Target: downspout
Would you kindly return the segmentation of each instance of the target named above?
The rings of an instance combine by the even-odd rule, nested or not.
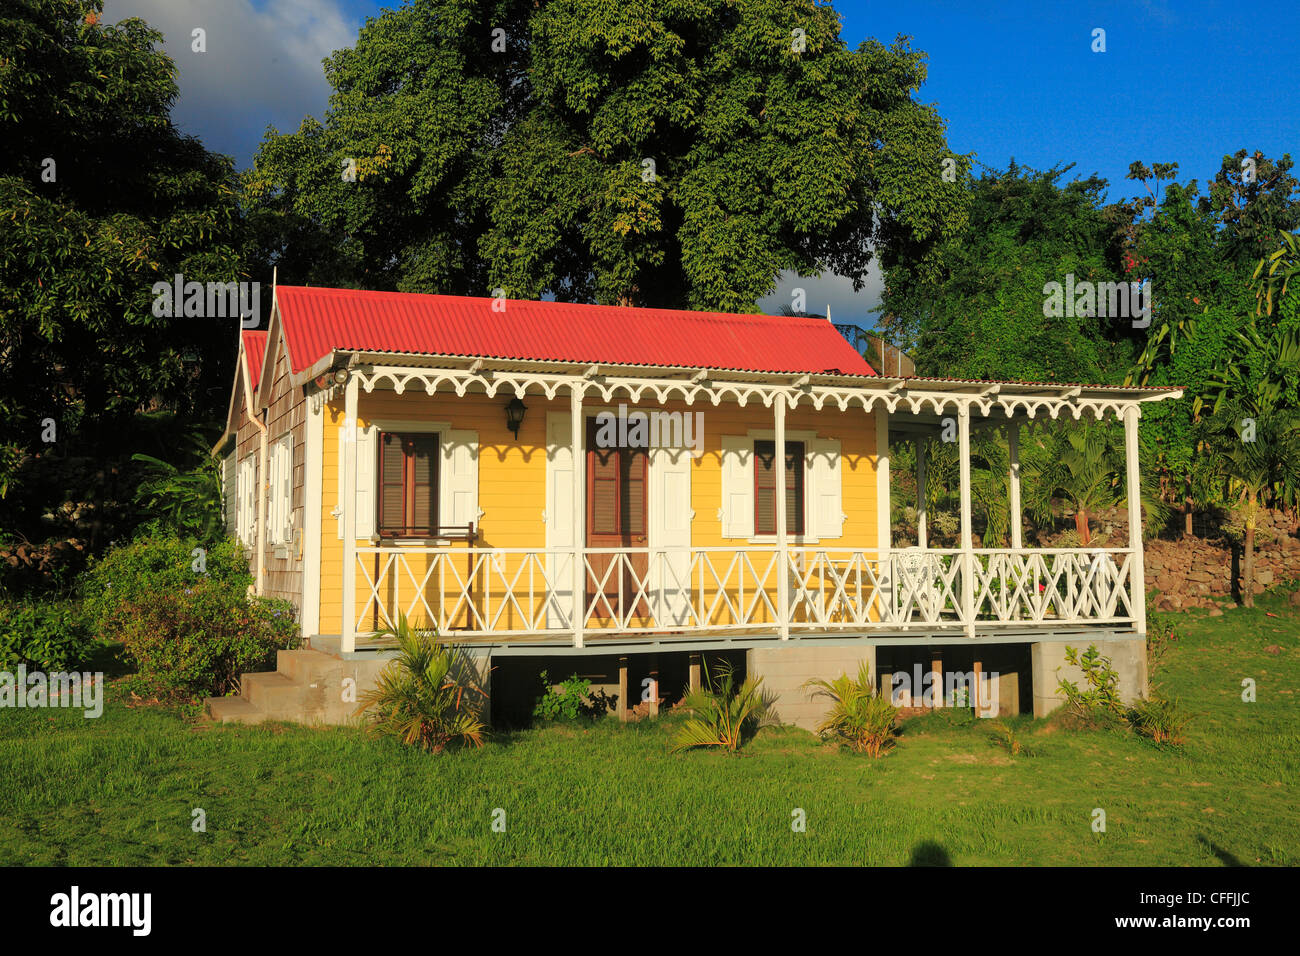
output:
[[[259,431],[258,496],[257,567],[255,583],[255,593],[260,596],[264,594],[265,565],[265,546],[267,499],[267,492],[269,485],[266,472],[268,451],[268,429],[259,410],[257,414],[250,417]]]

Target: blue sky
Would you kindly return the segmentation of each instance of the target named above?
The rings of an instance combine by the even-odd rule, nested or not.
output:
[[[1287,1],[1261,6],[1211,0],[1066,3],[1049,0],[841,0],[842,36],[851,47],[870,36],[888,42],[901,32],[929,56],[929,79],[919,95],[947,120],[950,147],[992,167],[1003,168],[1010,158],[1039,169],[1074,161],[1076,175],[1099,174],[1111,182],[1110,199],[1133,194],[1139,187],[1123,178],[1133,160],[1179,162],[1181,179],[1212,177],[1224,155],[1243,147],[1275,157],[1300,154],[1300,5]],[[105,0],[107,21],[140,15],[165,33],[167,50],[177,62],[181,95],[174,116],[184,128],[246,167],[268,123],[284,131],[295,129],[304,115],[323,115],[329,91],[319,63],[332,49],[351,44],[363,20],[394,4],[367,0]],[[808,290],[808,309],[821,312],[828,303],[836,320],[870,324],[869,312],[879,301],[878,273],[859,294],[842,277],[783,277],[775,294],[759,303],[767,310],[780,309],[796,285]],[[190,51],[191,30],[198,25],[208,31],[207,54]],[[1092,52],[1094,29],[1105,30],[1105,53]]]

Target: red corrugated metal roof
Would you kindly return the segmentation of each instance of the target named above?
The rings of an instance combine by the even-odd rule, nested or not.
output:
[[[266,348],[268,333],[260,331],[246,331],[242,332],[245,356],[247,360],[252,393],[256,393],[259,384]]]
[[[293,371],[298,374],[334,350],[451,355],[479,358],[697,368],[792,373],[876,374],[864,359],[825,319],[507,300],[504,311],[493,311],[494,299],[290,286],[280,285],[275,292]]]

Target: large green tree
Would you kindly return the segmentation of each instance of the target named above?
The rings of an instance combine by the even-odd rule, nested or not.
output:
[[[180,274],[193,281],[238,280],[238,214],[232,164],[176,129],[168,113],[177,94],[173,63],[159,50],[163,37],[136,18],[109,27],[99,23],[103,0],[6,0],[0,11],[0,247],[0,488],[4,489],[28,454],[50,448],[48,419],[54,419],[54,449],[89,457],[122,438],[120,426],[142,407],[160,407],[202,416],[222,407],[238,319],[160,318],[153,315],[153,284]]]
[[[904,250],[925,269],[934,246],[963,225],[966,192],[948,171],[964,171],[966,159],[950,155],[939,115],[913,98],[925,77],[924,56],[901,38],[890,47],[871,40],[851,51],[840,39],[838,14],[813,0],[549,0],[413,0],[366,23],[354,48],[338,51],[325,64],[333,94],[323,123],[309,118],[296,133],[267,135],[245,184],[261,247],[291,280],[478,295],[500,288],[514,296],[746,311],[773,289],[780,270],[809,274],[829,269],[862,282],[873,253],[889,261]]]
[[[1062,182],[1070,166],[1038,171],[1013,163],[1004,171],[987,171],[964,185],[970,196],[969,225],[939,248],[939,269],[930,275],[914,260],[904,258],[887,271],[880,326],[889,339],[912,351],[922,374],[1013,380],[1111,382],[1124,375],[1134,354],[1132,322],[1071,310],[1051,317],[1045,312],[1046,286],[1051,283],[1113,281],[1124,278],[1121,265],[1122,238],[1100,202],[1107,183],[1095,177]]]

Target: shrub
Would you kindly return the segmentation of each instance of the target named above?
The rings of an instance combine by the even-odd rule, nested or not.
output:
[[[734,668],[729,662],[724,662],[719,669],[716,681],[711,678],[705,665],[702,686],[686,694],[680,706],[691,714],[676,733],[670,751],[676,752],[697,747],[718,747],[734,753],[757,731],[768,709],[768,703],[761,695],[762,679],[749,677],[737,687]]]
[[[81,585],[88,622],[103,639],[115,639],[115,631],[123,607],[148,601],[154,594],[179,593],[205,579],[224,592],[243,595],[253,582],[241,545],[231,538],[208,544],[198,539],[164,535],[143,536],[113,549],[101,559],[93,562]],[[204,548],[202,572],[195,570],[197,548]]]
[[[79,666],[92,654],[94,643],[80,606],[75,600],[50,598],[0,602],[0,670],[11,671],[21,664],[47,671],[66,671]]]
[[[1031,751],[1023,743],[1020,729],[1013,726],[1003,721],[998,721],[993,724],[993,733],[989,736],[993,742],[1000,746],[1011,756],[1032,756]]]
[[[436,632],[412,628],[405,615],[400,615],[397,625],[380,633],[396,638],[401,653],[380,674],[375,688],[363,694],[357,713],[365,716],[367,731],[374,736],[393,737],[432,753],[439,753],[452,743],[481,748],[485,731],[481,708],[489,696],[479,685],[474,665],[462,648],[437,643]]]
[[[1129,712],[1129,719],[1136,732],[1158,744],[1181,745],[1185,739],[1185,730],[1194,717],[1184,712],[1176,701],[1154,696],[1150,699],[1138,701]]]
[[[834,703],[818,729],[819,734],[842,741],[856,752],[865,753],[874,758],[880,757],[894,746],[894,724],[898,711],[887,698],[877,693],[871,680],[869,666],[863,661],[856,681],[844,674],[833,681],[810,680],[804,686],[819,688],[813,696],[827,696]]]
[[[197,540],[165,536],[149,536],[115,549],[93,566],[84,584],[85,608],[93,630],[104,639],[121,641],[138,667],[140,679],[153,688],[194,697],[227,694],[237,689],[240,673],[268,668],[276,651],[297,645],[297,629],[292,606],[286,601],[246,596],[251,579],[240,546],[232,541],[217,542],[205,551],[203,571],[197,570],[194,549],[201,546]]]
[[[138,667],[139,677],[150,686],[194,697],[221,696],[238,690],[240,674],[272,668],[276,651],[297,646],[298,634],[292,605],[280,599],[249,598],[242,592],[234,592],[211,580],[201,580],[179,592],[162,592],[144,600],[121,604],[113,617],[115,632]]]
[[[533,718],[546,721],[575,720],[581,717],[601,717],[609,710],[610,698],[602,692],[592,695],[590,682],[575,673],[558,685],[558,689],[550,683],[548,672],[543,670],[540,676],[543,692],[536,702],[533,712]]]
[[[1076,716],[1084,718],[1114,717],[1125,715],[1126,709],[1118,695],[1119,676],[1114,670],[1110,659],[1101,655],[1095,645],[1091,645],[1081,656],[1075,648],[1067,646],[1065,650],[1065,660],[1082,670],[1087,689],[1081,689],[1073,682],[1060,678],[1058,685],[1060,692],[1065,696],[1070,710]]]

